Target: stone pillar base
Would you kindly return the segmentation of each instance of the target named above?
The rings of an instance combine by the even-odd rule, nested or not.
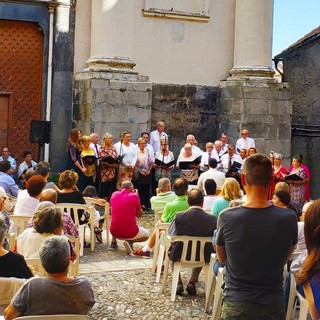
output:
[[[275,82],[277,81],[273,76],[275,73],[273,69],[267,67],[259,66],[248,67],[242,66],[244,67],[234,67],[228,72],[232,75],[226,80],[247,80],[268,81]]]
[[[117,58],[93,57],[88,60],[88,67],[83,72],[76,74],[74,86],[74,109],[73,116],[76,126],[82,129],[84,133],[96,132],[102,135],[106,132],[111,132],[114,136],[115,143],[118,140],[119,134],[126,129],[131,132],[133,142],[136,142],[141,132],[150,130],[151,109],[152,95],[152,86],[147,76],[140,75],[133,70],[135,63],[128,58],[116,57]]]
[[[221,109],[219,122],[220,128],[220,132],[227,132],[229,135],[229,141],[234,144],[239,137],[240,130],[246,127],[249,131],[249,136],[255,139],[256,145],[258,152],[268,155],[271,150],[282,153],[288,162],[291,155],[291,133],[292,109],[291,94],[287,83],[270,82],[266,81],[248,80],[236,81],[232,80],[220,81],[221,94],[220,103]]]

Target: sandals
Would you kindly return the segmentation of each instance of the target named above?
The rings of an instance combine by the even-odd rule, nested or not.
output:
[[[195,282],[189,281],[188,285],[187,286],[186,290],[189,295],[196,295],[197,293]]]

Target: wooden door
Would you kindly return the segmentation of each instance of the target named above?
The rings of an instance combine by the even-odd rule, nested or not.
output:
[[[22,151],[29,150],[33,151],[33,156],[37,161],[39,149],[38,144],[29,142],[29,137],[31,120],[39,120],[41,117],[41,103],[43,59],[43,45],[44,37],[41,27],[36,23],[4,20],[0,20],[0,68],[1,72],[0,81],[0,138],[1,146],[7,145],[11,148],[11,153],[20,163],[22,159]]]

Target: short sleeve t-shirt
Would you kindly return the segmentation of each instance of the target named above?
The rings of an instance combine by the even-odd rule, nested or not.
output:
[[[171,223],[173,220],[175,216],[176,212],[188,210],[189,206],[187,202],[187,196],[185,195],[182,196],[177,196],[176,199],[168,203],[164,208],[164,210],[161,218],[163,222],[167,223]]]
[[[283,268],[288,256],[291,246],[297,244],[297,219],[295,214],[289,209],[281,208],[271,205],[270,207],[262,208],[258,208],[238,207],[226,209],[219,214],[216,241],[217,245],[224,246],[227,254],[224,295],[225,301],[251,302],[261,303],[265,305],[276,304],[283,304]]]
[[[39,277],[28,280],[21,288],[12,301],[14,307],[25,316],[31,315],[56,314],[88,314],[95,302],[93,291],[91,284],[87,278],[83,276],[75,277],[73,281],[68,283],[62,282],[50,277]]]
[[[115,237],[121,239],[127,239],[132,238],[136,236],[139,230],[136,221],[136,213],[141,209],[139,196],[127,189],[122,189],[121,191],[117,191],[112,194],[110,201],[112,211],[110,229],[111,234]]]

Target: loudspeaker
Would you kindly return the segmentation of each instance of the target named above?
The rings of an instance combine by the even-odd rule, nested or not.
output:
[[[29,139],[30,142],[45,143],[49,143],[50,141],[50,137],[51,123],[50,121],[46,121],[32,120],[31,123]]]

